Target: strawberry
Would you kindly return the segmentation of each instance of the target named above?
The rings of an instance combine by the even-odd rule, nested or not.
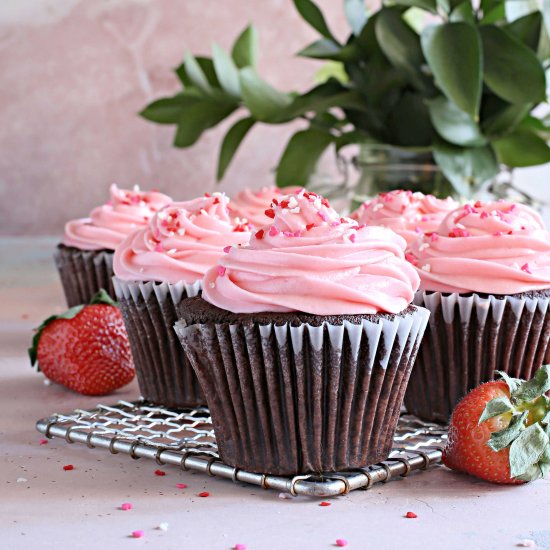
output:
[[[501,379],[480,385],[462,399],[453,412],[449,425],[448,442],[443,452],[443,463],[451,469],[468,473],[479,478],[495,483],[508,484],[519,484],[543,477],[550,469],[550,400],[545,394],[550,388],[550,365],[540,367],[531,381],[510,378],[506,373],[496,372]]]
[[[38,360],[38,370],[42,370],[47,378],[79,393],[87,395],[105,395],[127,384],[134,378],[135,372],[129,344],[121,313],[116,303],[109,297],[105,291],[101,290],[88,305],[77,306],[60,315],[50,317],[44,321],[35,334],[29,354],[33,366]]]

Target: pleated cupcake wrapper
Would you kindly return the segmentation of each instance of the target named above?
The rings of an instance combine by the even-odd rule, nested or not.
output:
[[[368,465],[388,458],[407,382],[429,314],[425,309],[415,308],[414,312],[392,319],[382,318],[377,322],[364,320],[360,326],[346,321],[341,325],[324,324],[318,327],[307,324],[296,327],[287,325],[229,324],[204,323],[187,326],[185,321],[178,321],[175,329],[204,389],[213,422],[220,453],[225,462],[237,468],[279,475],[347,470]]]
[[[199,383],[175,333],[173,327],[178,318],[178,310],[185,307],[186,299],[198,295],[201,289],[200,280],[191,285],[181,282],[175,284],[150,282],[133,282],[123,281],[115,277],[113,280],[116,293],[120,305],[128,335],[141,394],[146,400],[172,408],[194,407],[205,403]]]
[[[467,392],[482,383],[493,379],[495,370],[505,371],[513,377],[529,379],[545,361],[550,337],[550,310],[548,297],[503,297],[453,294],[445,295],[439,292],[430,293],[419,291],[416,295],[414,303],[427,308],[431,313],[427,331],[421,345],[405,398],[405,404],[408,411],[426,420],[447,422],[454,407]]]
[[[54,255],[54,259],[59,272],[68,307],[88,303],[101,288],[105,289],[113,299],[116,298],[112,282],[113,272],[112,266],[114,253],[110,251],[88,251],[67,247],[58,247]]]

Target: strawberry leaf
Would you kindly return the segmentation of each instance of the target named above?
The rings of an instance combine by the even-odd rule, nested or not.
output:
[[[508,427],[500,431],[492,433],[490,439],[487,443],[490,448],[496,452],[497,452],[509,446],[519,435],[525,428],[525,420],[528,418],[529,412],[525,411],[521,414],[515,415],[510,422]]]
[[[530,467],[537,465],[542,456],[546,455],[546,451],[550,443],[550,438],[538,423],[530,426],[521,432],[517,438],[512,443],[510,447],[510,475],[514,478],[522,476],[521,480],[528,481],[525,476],[532,478],[534,474]]]
[[[506,372],[496,370],[495,374],[503,380],[508,386],[511,394],[516,391],[519,385],[524,382],[522,379],[513,378],[509,376]]]
[[[90,305],[99,304],[112,305],[110,306],[118,307],[118,302],[112,299],[110,295],[102,288],[92,297],[89,303]]]
[[[478,425],[494,417],[514,410],[513,406],[509,399],[505,396],[495,398],[487,403],[483,412],[478,422]]]
[[[532,401],[546,393],[550,388],[550,365],[544,365],[537,371],[532,379],[526,382],[519,384],[515,391],[511,392],[512,401],[517,402],[527,402]]]

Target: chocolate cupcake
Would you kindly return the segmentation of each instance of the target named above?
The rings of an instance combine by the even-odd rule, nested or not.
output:
[[[64,236],[55,253],[54,258],[61,280],[67,303],[69,307],[89,302],[102,287],[113,299],[115,295],[112,281],[113,273],[112,267],[114,250],[126,237],[140,227],[144,226],[159,209],[173,201],[170,197],[155,191],[143,192],[136,186],[132,191],[120,189],[114,183],[110,188],[111,199],[107,203],[92,210],[89,217],[69,221],[65,226]]]
[[[114,285],[127,330],[141,393],[146,400],[172,408],[192,407],[205,404],[199,383],[173,330],[180,311],[185,309],[188,298],[200,295],[202,277],[207,270],[214,265],[224,253],[224,248],[248,243],[251,233],[243,231],[244,227],[235,225],[228,213],[228,199],[224,194],[218,193],[185,202],[173,203],[158,212],[146,227],[132,234],[117,247],[114,257]]]
[[[407,382],[428,317],[427,310],[410,305],[420,281],[413,267],[404,260],[405,240],[385,228],[360,226],[350,218],[340,218],[324,198],[302,190],[298,194],[275,198],[266,213],[273,223],[257,231],[248,247],[232,248],[203,278],[203,297],[189,300],[175,329],[205,392],[222,460],[237,468],[277,475],[347,470],[366,466],[388,458]]]
[[[447,422],[455,405],[469,390],[493,378],[495,370],[503,371],[516,378],[530,379],[535,371],[542,365],[549,350],[550,328],[550,237],[539,215],[529,207],[508,201],[468,204],[455,210],[445,218],[436,232],[418,239],[411,247],[411,260],[415,263],[421,278],[421,286],[414,303],[430,310],[431,316],[405,398],[407,410],[426,420]]]

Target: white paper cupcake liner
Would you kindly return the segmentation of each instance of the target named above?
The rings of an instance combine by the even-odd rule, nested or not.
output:
[[[174,332],[173,327],[178,318],[179,310],[185,307],[186,299],[198,295],[201,289],[200,280],[192,284],[181,282],[175,284],[151,282],[134,282],[124,281],[115,277],[113,281],[116,294],[123,316],[129,339],[141,394],[146,400],[172,408],[182,408],[193,407],[204,404],[204,398],[198,381]]]

